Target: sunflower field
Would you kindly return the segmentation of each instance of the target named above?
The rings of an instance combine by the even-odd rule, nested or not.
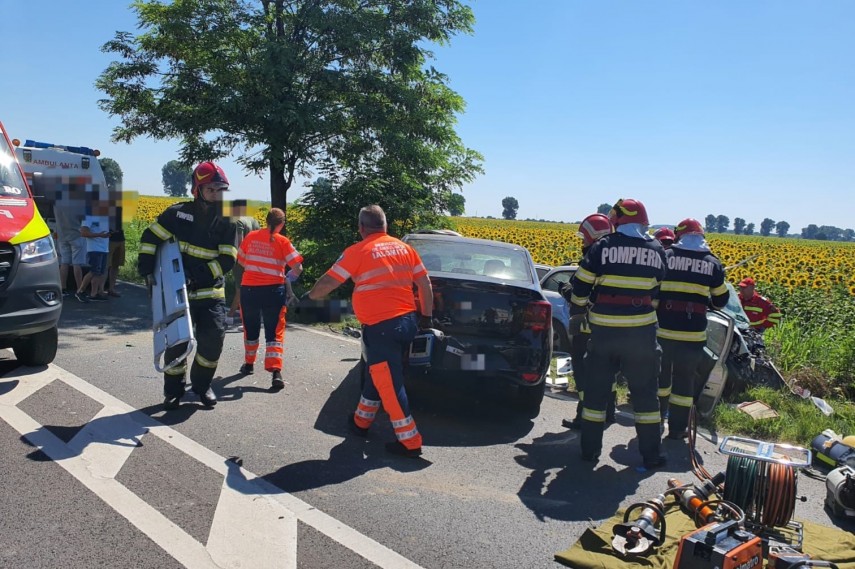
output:
[[[773,237],[709,234],[706,241],[727,268],[727,279],[734,285],[747,276],[756,279],[758,292],[774,302],[784,314],[781,324],[766,333],[767,349],[785,377],[797,379],[816,395],[851,399],[855,397],[855,243],[816,241]],[[582,256],[577,224],[473,218],[449,218],[449,225],[465,236],[509,242],[527,247],[536,263],[554,265],[578,261]],[[136,257],[134,238],[167,206],[182,199],[169,197],[133,196],[125,206],[126,226],[130,226],[128,246],[134,262]],[[261,202],[250,202],[250,212],[263,225],[268,206]],[[297,210],[288,208],[289,217],[297,214]],[[299,244],[299,235],[291,238]]]

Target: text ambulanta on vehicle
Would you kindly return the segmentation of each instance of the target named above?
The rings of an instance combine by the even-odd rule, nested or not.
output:
[[[57,350],[57,325],[61,310],[61,292],[57,252],[47,224],[39,212],[5,128],[0,122],[0,348],[12,348],[18,360],[25,365],[45,365],[53,361]]]

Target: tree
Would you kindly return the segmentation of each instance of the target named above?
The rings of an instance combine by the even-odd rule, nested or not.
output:
[[[819,230],[818,226],[814,224],[811,224],[807,227],[802,229],[801,233],[802,239],[815,239],[817,234]]]
[[[705,233],[711,233],[716,232],[717,224],[717,220],[716,215],[710,214],[705,217]]]
[[[747,235],[753,235],[755,230],[755,224],[752,222],[747,224],[744,230],[744,234]]]
[[[776,223],[775,229],[776,233],[779,237],[783,238],[787,236],[790,225],[787,221],[780,221]]]
[[[843,240],[848,241],[853,241],[854,238],[855,240],[855,230],[851,229],[845,229],[842,234]]]
[[[448,209],[449,215],[454,216],[462,216],[465,212],[465,200],[464,196],[460,193],[453,193],[448,200]]]
[[[99,158],[98,161],[106,178],[107,189],[111,192],[122,189],[123,172],[118,163],[113,159],[105,157],[106,158]]]
[[[607,203],[603,203],[599,205],[597,209],[597,213],[608,215],[611,210],[613,206]]]
[[[722,233],[726,233],[729,225],[730,224],[730,220],[727,216],[723,215],[718,215],[716,218],[716,224],[717,232]]]
[[[743,218],[736,217],[734,220],[734,233],[739,234],[743,233],[746,222]]]
[[[769,218],[764,218],[760,225],[760,234],[763,236],[769,236],[772,230],[775,225],[775,221]]]
[[[516,219],[517,213],[519,206],[518,201],[513,197],[507,197],[502,200],[503,213],[502,211],[502,217],[507,220],[511,220]]]
[[[398,183],[446,194],[434,201],[438,204],[481,171],[482,155],[464,146],[454,130],[458,114],[464,112],[464,100],[446,85],[447,77],[429,65],[432,44],[446,45],[456,33],[471,33],[474,19],[471,9],[457,0],[416,1],[378,0],[357,3],[350,0],[175,0],[171,3],[143,0],[134,3],[141,35],[119,32],[101,50],[119,57],[102,72],[95,85],[108,95],[98,105],[123,121],[113,132],[113,140],[128,142],[140,136],[181,139],[180,160],[186,164],[238,154],[236,161],[251,173],[270,172],[271,206],[287,208],[287,193],[297,176],[308,176],[313,171],[327,178],[338,188],[374,177],[386,185]]]
[[[182,197],[187,196],[188,188],[192,180],[192,169],[178,160],[171,160],[162,167],[162,181],[164,192],[168,195],[176,197]]]

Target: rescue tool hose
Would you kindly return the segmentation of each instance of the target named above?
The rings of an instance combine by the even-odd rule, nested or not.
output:
[[[730,456],[727,463],[724,494],[725,500],[732,502],[741,508],[749,520],[767,527],[784,527],[790,522],[795,508],[796,494],[796,474],[794,468],[790,465],[771,463],[744,456]]]

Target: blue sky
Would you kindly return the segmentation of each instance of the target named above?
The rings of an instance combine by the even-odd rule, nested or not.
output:
[[[792,234],[811,223],[855,229],[846,205],[855,191],[855,55],[855,3],[848,1],[738,1],[478,0],[471,3],[477,18],[474,35],[456,37],[449,47],[437,48],[434,65],[449,76],[450,85],[468,102],[457,129],[465,144],[485,155],[485,174],[464,188],[467,215],[500,216],[502,198],[513,195],[519,202],[518,218],[578,221],[602,203],[629,196],[645,202],[652,224],[674,224],[682,218],[721,214],[759,224],[765,217],[790,223]],[[139,139],[129,145],[109,142],[116,121],[98,109],[94,80],[111,60],[98,49],[118,30],[136,32],[136,17],[123,0],[7,2],[0,22],[2,85],[0,92],[0,117],[13,137],[96,147],[123,167],[125,188],[162,196],[161,167],[177,155],[177,142]],[[269,199],[268,179],[245,176],[232,161],[223,160],[236,198]],[[291,200],[300,192],[299,186],[288,193]]]

